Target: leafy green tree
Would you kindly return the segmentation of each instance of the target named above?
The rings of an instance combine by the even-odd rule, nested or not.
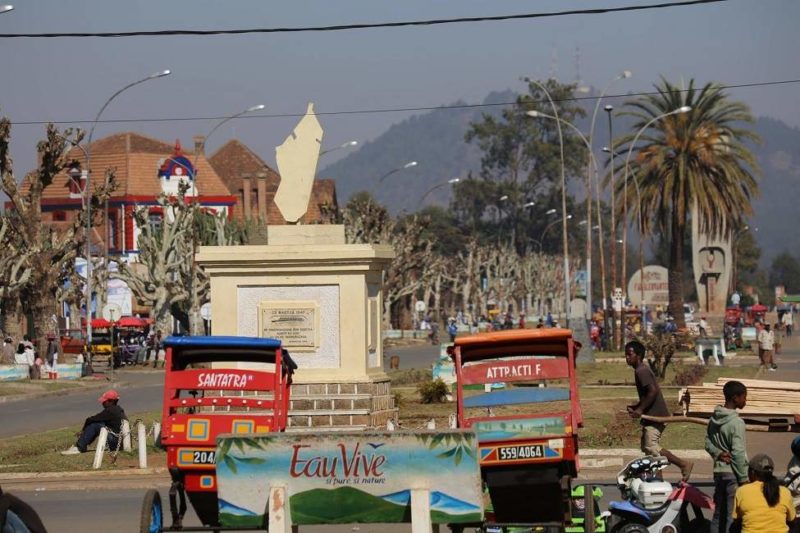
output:
[[[460,252],[464,251],[467,243],[467,236],[465,230],[459,223],[456,217],[452,211],[439,206],[428,206],[418,213],[427,218],[429,223],[423,234],[423,237],[431,240],[433,244],[433,251],[438,254],[447,257],[454,257]]]
[[[771,287],[782,285],[785,287],[786,292],[790,294],[800,292],[800,261],[788,252],[785,251],[774,258],[770,267],[769,274],[769,283]]]
[[[720,85],[711,82],[698,89],[692,79],[686,90],[663,79],[654,93],[625,103],[629,110],[624,113],[634,117],[633,132],[614,143],[618,146],[629,147],[640,130],[649,124],[648,128],[640,137],[631,166],[631,175],[625,192],[625,179],[616,182],[618,200],[626,195],[637,198],[637,181],[641,192],[641,203],[635,201],[628,214],[635,225],[641,208],[645,235],[655,227],[661,232],[668,231],[671,237],[669,260],[669,311],[680,327],[684,327],[683,306],[684,249],[690,214],[694,205],[701,231],[712,236],[723,236],[733,227],[743,226],[745,217],[752,213],[751,200],[759,191],[754,174],[758,169],[755,158],[744,142],[759,139],[746,125],[754,122],[748,107],[741,102],[731,101]],[[687,113],[669,114],[684,106],[692,108]],[[621,213],[621,201],[616,207]]]
[[[759,263],[762,252],[752,232],[746,231],[734,233],[734,241],[732,244],[734,247],[734,277],[733,282],[737,290],[743,285],[754,285],[755,281],[755,276],[759,269]]]
[[[454,209],[460,220],[473,230],[479,231],[485,238],[495,240],[506,236],[517,250],[523,251],[529,231],[538,235],[550,221],[542,216],[532,217],[528,207],[533,201],[543,213],[552,207],[557,207],[560,214],[561,174],[560,144],[555,120],[542,117],[533,119],[525,114],[529,111],[537,111],[552,117],[553,113],[545,94],[535,82],[529,82],[528,93],[517,96],[515,105],[504,109],[499,117],[486,112],[479,122],[471,123],[465,138],[468,143],[476,143],[482,153],[481,168],[477,177],[472,175],[454,188]],[[574,122],[576,118],[584,116],[584,110],[573,101],[575,85],[561,84],[551,79],[542,83],[554,101],[560,118],[565,121]],[[574,135],[570,128],[563,127],[565,170],[567,177],[578,175],[586,161],[586,149],[584,143]]]

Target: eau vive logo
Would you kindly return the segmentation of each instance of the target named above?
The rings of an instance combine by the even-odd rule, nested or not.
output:
[[[338,443],[335,449],[324,453],[312,454],[309,445],[294,444],[290,466],[290,475],[295,478],[303,477],[314,478],[342,478],[346,479],[361,478],[373,478],[382,477],[385,473],[380,469],[387,462],[387,457],[375,450],[384,444],[377,444],[367,443],[373,450],[363,450],[360,443]]]

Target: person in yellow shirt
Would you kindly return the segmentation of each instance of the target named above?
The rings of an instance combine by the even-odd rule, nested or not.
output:
[[[750,482],[739,487],[736,492],[733,512],[734,526],[740,525],[742,533],[781,533],[789,531],[789,523],[793,522],[796,517],[795,510],[790,492],[786,487],[782,486],[774,475],[774,464],[771,458],[765,454],[757,454],[749,461],[748,476]]]

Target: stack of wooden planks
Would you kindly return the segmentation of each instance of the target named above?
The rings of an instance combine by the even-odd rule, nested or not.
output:
[[[800,417],[800,383],[749,379],[739,379],[748,389],[746,408],[739,411],[741,415],[764,417],[772,416],[793,417]],[[701,386],[690,386],[679,390],[679,402],[682,406],[684,415],[709,416],[717,405],[724,405],[723,385],[732,378],[719,378],[716,383],[705,383]]]

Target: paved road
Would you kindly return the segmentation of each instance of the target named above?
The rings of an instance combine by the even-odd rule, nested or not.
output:
[[[0,403],[0,438],[4,438],[60,428],[82,423],[86,417],[97,412],[101,409],[97,401],[104,387],[117,386],[121,396],[120,404],[129,413],[161,410],[163,391],[163,372],[122,369],[117,371],[105,385],[97,384],[102,388],[84,390],[67,394]],[[398,354],[401,359],[401,368],[429,368],[438,356],[438,347],[427,345],[392,348],[387,352],[392,355]]]
[[[104,389],[114,386],[119,388],[122,406],[130,413],[157,410],[161,407],[163,392],[163,372],[127,371],[117,371],[114,380],[99,384],[99,388],[93,388],[62,395],[54,395],[0,403],[0,438],[45,431],[82,423],[87,416],[99,412],[102,408],[98,402],[98,398]]]
[[[40,515],[48,531],[55,533],[84,533],[88,531],[112,531],[120,533],[138,532],[142,501],[146,488],[105,490],[98,489],[78,490],[49,490],[13,491],[19,496],[32,505]],[[347,525],[317,526],[303,526],[300,530],[305,533],[322,533],[347,532],[370,533],[394,533],[407,532],[411,528],[406,524],[351,524]],[[618,498],[618,491],[610,486],[604,488],[604,497],[601,503],[601,509],[606,509],[609,501]],[[187,526],[200,524],[190,507],[184,522]],[[167,506],[167,486],[157,486],[163,502]],[[170,525],[169,511],[165,508],[165,525]],[[602,483],[611,483],[609,479]]]

